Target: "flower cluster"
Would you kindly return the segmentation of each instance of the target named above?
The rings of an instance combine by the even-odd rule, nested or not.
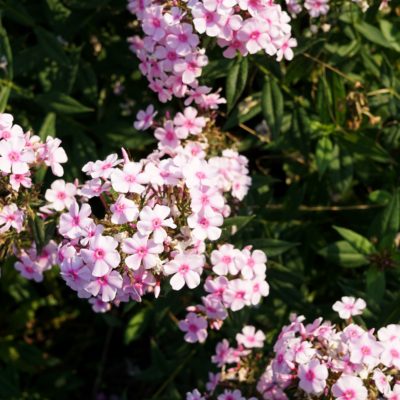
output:
[[[305,324],[303,316],[292,315],[290,324],[282,329],[274,346],[274,356],[268,363],[260,378],[255,379],[263,356],[255,354],[255,349],[263,347],[264,334],[260,331],[256,332],[255,327],[245,327],[242,333],[237,335],[237,347],[232,349],[226,339],[217,345],[216,353],[211,360],[222,369],[220,374],[210,374],[210,381],[207,385],[207,398],[224,382],[226,387],[235,388],[235,383],[246,384],[248,391],[255,396],[257,391],[265,400],[285,400],[294,395],[298,398],[330,398],[340,400],[355,400],[382,399],[395,400],[400,398],[400,325],[391,324],[380,329],[375,333],[374,329],[368,330],[354,322],[352,317],[361,314],[366,305],[364,300],[344,296],[341,301],[335,303],[334,308],[347,323],[342,329],[328,321],[318,318],[310,324]],[[245,398],[238,395],[235,399]],[[187,398],[191,398],[193,391]]]
[[[188,307],[189,312],[184,320],[180,321],[179,326],[181,330],[185,332],[185,340],[190,343],[197,342],[203,342],[207,336],[207,319],[211,328],[219,329],[224,319],[228,316],[227,309],[236,312],[246,306],[257,305],[261,299],[269,295],[269,286],[266,281],[266,256],[261,250],[253,250],[249,246],[240,251],[230,244],[224,244],[212,252],[210,258],[212,270],[217,277],[213,278],[209,277],[204,284],[204,289],[208,294],[202,298],[202,303],[195,306]]]
[[[203,394],[197,389],[186,394],[186,400],[203,400],[211,398],[215,398],[218,400],[257,400],[257,397],[251,395],[250,397],[245,396],[242,391],[234,387],[228,388],[221,390],[219,386],[223,387],[225,383],[238,381],[251,380],[250,376],[255,363],[250,362],[253,351],[264,347],[265,334],[260,330],[257,331],[254,326],[245,326],[242,331],[236,335],[236,347],[231,347],[227,339],[225,339],[216,345],[215,353],[211,359],[212,363],[222,370],[218,373],[209,372],[209,380],[206,385],[206,390]]]
[[[227,307],[234,311],[246,305],[257,304],[269,291],[265,281],[266,257],[262,252],[246,248],[241,252],[228,243],[208,255],[208,243],[220,239],[224,219],[231,214],[231,206],[246,196],[251,180],[248,175],[247,159],[231,149],[224,149],[221,156],[209,156],[208,138],[219,134],[210,115],[199,115],[196,109],[188,106],[184,111],[158,125],[153,121],[154,113],[152,108],[138,115],[137,126],[143,129],[156,125],[154,133],[160,146],[146,158],[134,163],[123,149],[123,159],[113,153],[105,159],[87,163],[82,169],[90,178],[81,185],[68,184],[58,179],[46,193],[48,204],[43,210],[54,212],[67,210],[60,215],[58,232],[62,237],[59,252],[60,273],[67,285],[77,292],[79,297],[88,298],[96,311],[107,311],[111,305],[132,300],[139,301],[146,292],[159,296],[162,282],[168,279],[173,290],[179,290],[186,286],[192,290],[200,284],[202,275],[207,275],[205,288],[210,294],[203,298],[210,317],[221,322],[225,317]],[[100,216],[91,208],[95,198],[101,206]],[[214,315],[210,315],[212,306],[216,307]],[[227,276],[234,276],[240,274],[229,282]]]
[[[272,1],[265,2],[260,0],[191,0],[181,4],[176,3],[172,7],[153,0],[129,0],[128,9],[138,17],[145,35],[144,40],[137,36],[129,38],[130,46],[140,60],[140,70],[149,80],[149,87],[158,94],[160,101],[165,102],[174,97],[187,97],[186,106],[194,100],[201,108],[212,108],[222,100],[206,86],[200,86],[198,79],[208,62],[205,50],[199,47],[200,35],[204,34],[217,40],[218,45],[224,49],[224,57],[233,58],[238,54],[245,56],[263,51],[271,56],[275,55],[279,62],[284,58],[289,60],[293,58],[292,48],[298,44],[291,36],[290,16]]]
[[[43,143],[39,137],[23,130],[19,125],[13,123],[14,119],[12,114],[0,114],[0,190],[1,194],[0,205],[0,232],[1,258],[9,255],[13,252],[19,257],[20,248],[19,244],[25,240],[24,233],[29,236],[28,243],[31,244],[32,240],[30,233],[31,229],[29,225],[37,216],[33,205],[38,201],[39,195],[32,181],[34,172],[43,167],[50,167],[54,175],[63,176],[63,165],[67,160],[66,152],[60,146],[61,140],[49,137]],[[28,253],[21,254],[23,258],[17,268],[22,271],[24,264],[28,272],[35,280],[39,280],[39,274],[49,266],[43,260],[46,256],[42,254],[36,255],[36,249],[31,249]],[[42,258],[36,263],[38,257]]]

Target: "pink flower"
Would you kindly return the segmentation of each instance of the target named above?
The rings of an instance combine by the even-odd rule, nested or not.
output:
[[[200,283],[200,276],[203,270],[204,262],[204,257],[199,255],[189,254],[177,254],[173,260],[163,265],[164,274],[169,275],[173,275],[169,282],[174,290],[180,290],[185,284],[191,289],[197,287]]]
[[[131,254],[125,260],[126,265],[130,268],[134,270],[138,270],[141,264],[147,269],[153,268],[159,262],[159,258],[157,255],[163,252],[164,249],[162,244],[156,244],[153,240],[149,240],[148,236],[144,236],[137,233],[131,238],[125,239],[122,244],[122,251],[127,254]]]
[[[329,0],[305,0],[304,7],[308,10],[311,17],[316,18],[322,15],[326,15],[328,13],[329,9],[329,3],[328,5]]]
[[[155,130],[154,134],[157,139],[159,140],[161,145],[164,146],[172,148],[176,148],[179,144],[180,142],[176,133],[176,130],[174,125],[172,121],[166,121],[163,127],[159,127]]]
[[[5,206],[1,209],[0,214],[0,226],[3,225],[0,229],[0,233],[3,233],[7,231],[11,228],[14,228],[17,232],[21,232],[23,228],[24,216],[24,212],[18,209],[17,205],[13,203]]]
[[[145,176],[142,172],[142,165],[138,163],[130,162],[124,163],[123,170],[115,169],[111,175],[111,180],[112,186],[114,190],[120,193],[135,193],[140,194],[146,189],[142,184],[147,182]]]
[[[30,177],[30,172],[26,172],[28,173],[20,174],[12,174],[10,177],[10,183],[13,189],[13,190],[18,191],[21,185],[26,188],[30,188],[32,185],[32,181]]]
[[[186,395],[186,400],[206,400],[197,389],[195,389],[191,392],[187,392]]]
[[[195,313],[189,312],[186,317],[185,320],[181,320],[178,325],[180,330],[186,333],[184,337],[185,341],[192,343],[198,342],[202,343],[206,340],[207,336],[207,322],[205,318],[198,316]]]
[[[209,379],[207,383],[206,382],[206,387],[207,391],[213,393],[218,385],[221,377],[221,374],[219,373],[213,374],[215,373],[209,372],[208,377],[209,375]]]
[[[243,398],[241,391],[237,389],[233,391],[226,389],[225,388],[224,392],[217,397],[217,400],[246,400],[244,396]]]
[[[116,294],[118,289],[122,288],[123,279],[119,272],[115,271],[112,271],[107,273],[102,276],[97,277],[89,283],[85,285],[85,290],[94,296],[101,296],[101,300],[104,302],[109,302],[115,299]]]
[[[265,277],[267,257],[264,252],[260,250],[255,250],[252,252],[246,248],[241,251],[238,255],[236,259],[236,266],[240,269],[241,267],[241,273],[244,279],[252,279],[258,276]]]
[[[235,260],[239,253],[239,250],[235,249],[233,245],[229,244],[225,244],[220,246],[218,250],[214,250],[211,254],[211,262],[213,266],[213,271],[218,275],[226,275],[229,273],[235,276],[239,271],[236,265]]]
[[[188,217],[188,225],[192,230],[192,234],[195,239],[200,240],[204,240],[208,238],[209,240],[214,241],[218,239],[221,235],[222,230],[218,227],[223,224],[223,218],[221,214],[217,213],[211,213],[206,211],[198,214],[193,214]]]
[[[45,198],[50,204],[48,206],[56,211],[61,211],[70,207],[75,200],[75,196],[77,193],[77,189],[75,185],[71,183],[66,183],[64,180],[60,179],[55,181],[51,184],[51,188],[46,190]]]
[[[78,255],[74,257],[65,259],[61,264],[60,270],[60,274],[70,288],[77,291],[81,291],[87,283],[91,281],[92,275],[90,269],[84,264],[82,260]]]
[[[198,35],[193,34],[193,30],[192,25],[186,23],[182,23],[173,27],[170,34],[166,38],[166,43],[168,47],[175,49],[177,54],[181,56],[185,56],[189,54],[196,48],[200,41]]]
[[[223,294],[223,300],[225,305],[233,311],[238,311],[246,305],[250,305],[250,292],[251,288],[249,285],[249,281],[245,281],[240,279],[235,279],[229,282],[228,287]]]
[[[382,370],[378,368],[374,370],[373,375],[373,380],[380,393],[384,394],[386,397],[391,391],[390,381],[393,379],[392,378],[391,376],[386,376],[382,371]]]
[[[360,298],[357,299],[353,297],[343,296],[340,301],[335,302],[333,306],[333,310],[339,313],[339,317],[343,319],[348,319],[353,316],[361,315],[363,311],[366,307],[366,304],[364,300]]]
[[[392,391],[386,395],[387,400],[400,400],[400,384],[395,384]]]
[[[47,137],[44,149],[44,153],[41,156],[47,166],[50,166],[53,174],[56,176],[61,177],[64,172],[63,168],[60,164],[67,162],[68,158],[66,154],[64,149],[60,146],[61,140],[57,138]]]
[[[293,47],[297,47],[297,40],[293,38],[290,37],[290,35],[286,35],[285,37],[280,40],[278,44],[277,59],[278,62],[282,60],[284,58],[289,61],[293,59],[294,55],[294,53],[292,49]]]
[[[321,394],[324,390],[326,386],[326,380],[328,377],[328,370],[325,365],[320,363],[317,359],[312,359],[309,363],[305,364],[300,364],[298,371],[299,383],[299,387],[309,394],[313,394],[317,395]]]
[[[89,301],[90,304],[91,302],[93,311],[97,313],[104,313],[110,310],[111,308],[111,307],[110,303],[106,302],[104,302],[99,298],[93,298],[89,299]]]
[[[390,341],[384,342],[382,343],[383,347],[383,350],[380,356],[381,363],[390,368],[393,367],[400,369],[400,340],[392,340],[394,341]]]
[[[98,235],[90,240],[89,245],[89,249],[82,249],[81,254],[85,262],[89,265],[93,267],[92,275],[96,277],[101,277],[109,273],[111,269],[115,268],[119,265],[121,258],[119,252],[117,251],[118,243],[113,237]]]
[[[250,54],[254,54],[262,49],[267,47],[270,41],[269,36],[267,32],[267,26],[262,21],[252,18],[245,21],[242,27],[237,34],[237,38],[245,44],[246,48]]]
[[[365,332],[360,338],[350,343],[350,361],[355,364],[363,363],[370,367],[375,367],[379,362],[379,357],[382,352],[383,347],[375,338],[371,333]]]
[[[111,205],[110,210],[112,213],[111,222],[115,224],[122,224],[133,221],[137,218],[139,213],[138,208],[135,202],[126,198],[125,196],[121,194],[115,203]]]
[[[121,163],[121,160],[119,160],[117,154],[111,154],[104,160],[98,160],[95,162],[90,162],[85,165],[81,170],[89,175],[93,178],[99,178],[108,179],[114,170],[113,168]]]
[[[193,7],[191,11],[193,18],[193,23],[197,31],[201,34],[205,33],[209,36],[214,37],[218,35],[220,31],[221,16],[217,12],[213,11],[208,11],[201,2],[197,2]]]
[[[156,204],[153,210],[150,206],[145,206],[140,213],[140,220],[137,224],[138,231],[143,235],[148,235],[153,234],[153,239],[155,243],[160,244],[164,242],[168,235],[164,228],[169,228],[173,229],[177,227],[176,226],[172,218],[168,218],[171,211],[169,207]]]
[[[207,56],[200,52],[197,54],[193,54],[188,56],[184,59],[178,59],[173,65],[173,70],[175,74],[179,76],[183,84],[195,86],[196,82],[197,82],[196,78],[200,76],[202,72],[202,68],[207,65],[208,61]],[[183,91],[186,92],[186,89]]]
[[[43,281],[43,272],[42,270],[37,263],[33,261],[30,257],[26,255],[27,256],[21,256],[19,260],[14,265],[15,269],[20,272],[21,276],[29,280],[33,280],[37,282],[39,282]]]
[[[63,213],[60,217],[59,224],[59,232],[61,235],[70,239],[76,239],[83,236],[83,231],[87,225],[94,221],[89,217],[91,214],[91,206],[87,204],[83,204],[80,210],[78,203],[74,201],[67,213]]]
[[[145,130],[152,126],[154,117],[158,114],[154,111],[154,107],[153,105],[149,105],[146,109],[147,110],[140,110],[136,116],[136,120],[134,124],[135,129],[140,130]]]
[[[254,326],[246,326],[242,329],[242,333],[237,334],[236,337],[237,342],[247,348],[262,348],[264,344],[265,337],[264,333],[260,330],[256,331]]]
[[[216,210],[221,212],[225,205],[225,201],[219,190],[216,188],[203,187],[199,189],[195,188],[191,189],[190,193],[192,198],[191,205],[192,210],[196,213],[203,211],[208,211],[206,212],[211,213]]]
[[[179,112],[176,115],[174,119],[174,124],[177,126],[176,131],[178,137],[182,139],[187,138],[189,134],[196,135],[201,133],[206,124],[206,119],[203,117],[197,117],[198,112],[195,108],[191,107],[186,107],[183,114]]]
[[[29,165],[27,164],[34,162],[34,154],[32,150],[26,147],[25,139],[18,137],[14,137],[7,141],[0,139],[0,172],[19,174],[26,174],[29,170]]]
[[[222,320],[226,319],[228,315],[226,309],[223,305],[220,299],[217,298],[211,295],[206,296],[202,298],[203,305],[199,305],[198,308],[203,311],[204,311],[207,316],[209,319],[218,320]]]
[[[332,387],[332,393],[336,400],[366,400],[368,395],[367,389],[365,388],[361,379],[357,377],[348,375],[342,375],[338,380]]]

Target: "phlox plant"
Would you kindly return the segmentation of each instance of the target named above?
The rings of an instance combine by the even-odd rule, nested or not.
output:
[[[363,299],[345,296],[334,304],[333,308],[345,322],[337,325],[321,317],[306,325],[304,316],[292,314],[290,324],[282,328],[274,345],[272,357],[262,352],[265,338],[264,333],[253,326],[245,326],[242,331],[236,335],[236,345],[232,347],[227,339],[217,344],[215,354],[211,360],[221,371],[217,373],[210,372],[206,390],[203,394],[197,389],[187,393],[186,400],[201,400],[212,398],[220,400],[242,400],[251,399],[282,400],[291,398],[308,399],[327,399],[350,400],[384,399],[393,400],[400,399],[400,325],[390,324],[379,329],[368,329],[362,324],[354,322],[353,317],[361,315],[366,307],[366,303]]]

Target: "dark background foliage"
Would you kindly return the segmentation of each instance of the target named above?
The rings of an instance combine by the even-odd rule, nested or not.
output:
[[[260,307],[234,314],[221,332],[213,332],[205,345],[186,345],[175,323],[197,295],[189,292],[166,293],[156,302],[149,298],[141,304],[128,304],[105,315],[97,315],[61,282],[55,270],[47,274],[44,284],[36,284],[20,278],[12,268],[12,260],[1,266],[0,315],[0,399],[77,399],[95,397],[102,399],[181,399],[186,391],[204,383],[209,369],[209,359],[218,338],[234,335],[246,321],[266,330],[269,346],[291,312],[303,313],[310,318],[317,316],[332,317],[331,304],[342,295],[362,296],[369,303],[365,321],[371,327],[399,321],[400,314],[398,234],[400,226],[400,190],[398,157],[400,149],[400,2],[392,0],[390,13],[378,12],[379,2],[375,2],[364,15],[349,1],[331,1],[331,12],[318,25],[330,24],[330,30],[311,35],[309,18],[302,16],[293,21],[294,33],[300,43],[293,61],[280,63],[262,55],[230,61],[222,58],[220,49],[210,40],[206,40],[210,62],[203,74],[203,82],[224,90],[228,103],[219,121],[224,130],[232,132],[240,149],[250,160],[254,186],[239,211],[240,216],[229,222],[241,228],[232,238],[227,225],[226,236],[237,246],[251,244],[266,251],[269,258],[268,277],[272,293]],[[135,132],[132,125],[136,110],[156,101],[138,70],[138,62],[128,49],[127,37],[140,30],[122,0],[0,0],[0,110],[14,113],[17,123],[43,136],[50,135],[61,137],[70,159],[66,171],[66,180],[81,178],[81,166],[88,161],[98,159],[124,145],[136,159],[144,155],[155,145],[151,134]],[[36,179],[49,183],[50,177],[41,174]],[[179,101],[159,109],[180,107]]]

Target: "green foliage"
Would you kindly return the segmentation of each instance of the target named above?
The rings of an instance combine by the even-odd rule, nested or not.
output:
[[[260,307],[234,314],[221,332],[212,331],[206,345],[192,346],[184,343],[176,322],[196,299],[197,292],[163,293],[155,303],[151,298],[137,305],[127,304],[104,316],[96,315],[61,282],[55,270],[48,274],[42,284],[27,282],[12,269],[12,261],[1,266],[0,293],[0,399],[77,399],[101,393],[118,395],[122,399],[182,399],[182,394],[206,380],[210,356],[218,339],[234,334],[247,322],[267,331],[269,346],[291,312],[303,313],[309,318],[319,315],[332,317],[331,304],[343,295],[362,296],[368,303],[367,322],[377,326],[400,321],[400,260],[398,234],[400,230],[400,173],[398,161],[400,150],[400,38],[398,1],[392,0],[392,12],[385,14],[372,7],[365,15],[350,1],[332,2],[331,10],[324,22],[330,25],[330,30],[313,35],[307,28],[309,21],[304,18],[293,20],[294,34],[299,43],[293,61],[278,63],[263,54],[227,61],[215,46],[209,51],[210,61],[203,74],[203,83],[224,89],[228,107],[220,124],[238,139],[239,149],[249,158],[253,179],[252,189],[245,201],[236,208],[240,216],[226,220],[223,237],[239,247],[248,244],[266,251],[269,259],[268,272],[271,294]],[[65,179],[81,178],[81,165],[125,146],[137,160],[154,145],[150,135],[136,132],[132,127],[135,112],[156,100],[138,70],[138,62],[128,49],[126,38],[139,32],[126,8],[126,0],[0,0],[0,62],[6,61],[5,67],[0,68],[0,111],[11,111],[22,125],[31,126],[42,138],[48,135],[60,137],[70,158]],[[37,244],[41,246],[53,228],[34,219],[32,223]],[[39,181],[49,179],[42,169],[36,177]],[[121,94],[114,88],[119,85],[125,88]]]

